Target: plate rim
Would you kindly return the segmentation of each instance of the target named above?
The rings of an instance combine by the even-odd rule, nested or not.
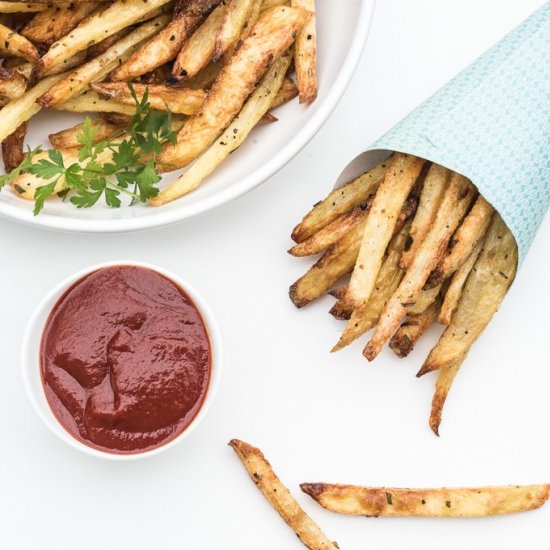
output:
[[[259,186],[289,163],[313,138],[327,121],[343,96],[355,72],[366,44],[376,0],[361,0],[360,12],[351,45],[339,72],[323,103],[304,127],[270,161],[249,174],[237,183],[211,196],[197,202],[169,211],[160,212],[154,215],[114,219],[71,218],[51,215],[44,213],[37,217],[33,216],[31,211],[20,208],[14,204],[0,200],[0,217],[32,227],[72,233],[101,234],[127,233],[164,227],[188,220],[233,201]]]

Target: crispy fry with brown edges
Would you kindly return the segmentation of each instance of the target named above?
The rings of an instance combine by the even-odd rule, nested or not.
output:
[[[272,506],[279,514],[288,526],[292,528],[302,543],[311,550],[337,550],[338,546],[329,540],[315,523],[303,510],[287,488],[276,475],[270,464],[259,449],[239,440],[233,439],[229,444],[236,453],[254,483]]]
[[[213,60],[218,61],[226,51],[240,39],[247,21],[251,15],[255,4],[257,0],[229,0],[222,24],[216,38],[214,55]]]
[[[79,113],[106,112],[113,112],[128,116],[133,116],[136,111],[135,105],[126,105],[116,101],[108,99],[103,99],[95,92],[90,90],[80,95],[62,103],[54,105],[51,109],[55,110]]]
[[[125,81],[133,79],[150,71],[164,64],[172,59],[178,54],[186,40],[190,37],[220,3],[222,0],[188,0],[181,3],[181,9],[176,5],[174,17],[168,26],[141,47],[111,75],[112,80],[121,80]]]
[[[186,166],[212,144],[237,114],[261,77],[267,70],[269,62],[281,56],[293,43],[296,35],[306,23],[309,16],[305,10],[294,8],[276,8],[266,13],[254,27],[251,33],[243,42],[229,62],[222,70],[199,111],[190,118],[179,133],[177,143],[173,145],[169,144],[158,158],[159,162],[173,169]]]
[[[439,316],[439,322],[445,325],[448,325],[457,306],[465,283],[483,247],[483,240],[480,240],[474,250],[464,264],[454,273],[444,298]]]
[[[296,307],[301,308],[320,297],[331,287],[352,270],[359,251],[363,231],[366,223],[366,219],[361,223],[357,225],[329,248],[317,262],[299,279],[289,289],[289,297]]]
[[[439,430],[442,418],[442,414],[445,403],[455,378],[459,371],[466,356],[465,354],[457,359],[450,365],[440,370],[436,383],[433,397],[429,422],[430,427],[435,435],[439,437]]]
[[[50,74],[56,67],[63,66],[63,62],[76,54],[128,26],[135,23],[148,14],[168,3],[171,0],[117,0],[104,9],[91,15],[81,22],[68,35],[53,43],[42,59],[44,65],[42,70],[44,74]]]
[[[329,314],[333,316],[336,320],[344,320],[349,321],[354,311],[351,305],[345,299],[338,299],[329,311]]]
[[[0,66],[0,95],[9,99],[14,99],[19,97],[25,93],[28,84],[28,80],[21,73],[14,69],[8,69]]]
[[[432,287],[438,285],[449,277],[466,262],[479,242],[485,234],[489,226],[494,210],[492,207],[483,197],[479,196],[468,214],[453,236],[446,256],[444,256],[437,267],[431,274],[426,284],[427,287]]]
[[[192,78],[211,61],[214,54],[217,36],[225,16],[226,10],[226,5],[222,3],[214,10],[184,45],[177,57],[172,68],[172,79],[179,81],[185,81]]]
[[[90,83],[101,80],[117,67],[121,60],[125,59],[134,51],[138,44],[165,27],[169,20],[169,15],[164,15],[145,23],[113,45],[102,54],[75,69],[37,100],[44,107],[49,108],[69,100],[83,92]],[[129,92],[127,84],[123,83],[124,88]]]
[[[415,345],[437,317],[441,303],[439,295],[435,301],[426,308],[423,312],[415,314],[409,314],[391,339],[389,345],[392,350],[399,358],[407,357],[413,350]]]
[[[300,485],[302,491],[310,496],[323,507],[336,513],[377,517],[381,516],[400,517],[407,516],[452,518],[469,517],[482,517],[530,511],[540,507],[549,499],[549,485],[545,484],[525,486],[516,486],[462,488],[419,489],[358,487],[360,486],[317,483],[305,483]]]
[[[39,53],[36,48],[31,42],[21,35],[4,25],[0,24],[0,54],[3,56],[22,58],[36,65],[41,63]]]
[[[275,95],[283,80],[291,60],[291,56],[289,52],[273,62],[259,85],[245,104],[237,116],[222,135],[179,179],[150,200],[151,205],[158,206],[187,194],[201,184],[203,180],[235,150],[242,144],[251,131],[263,117],[269,108]]]
[[[405,270],[407,270],[416,254],[419,247],[431,228],[444,193],[451,175],[451,171],[437,164],[432,164],[428,171],[422,188],[418,210],[412,223],[410,236],[406,248],[401,259],[401,267]]]
[[[365,220],[357,225],[327,250],[314,266],[303,276],[290,287],[289,295],[294,304],[299,308],[303,307],[323,294],[343,277],[351,271],[356,260],[365,226],[368,220],[368,215]],[[399,215],[395,228],[398,233],[415,211],[417,206],[417,197],[411,196],[406,201]]]
[[[369,197],[374,195],[383,179],[388,165],[386,161],[377,165],[365,173],[332,192],[323,200],[316,204],[313,208],[292,231],[292,238],[295,242],[299,243],[304,241],[345,213],[366,202]]]
[[[516,241],[500,216],[495,213],[485,239],[484,246],[467,280],[456,310],[451,319],[450,323],[420,370],[418,376],[436,370],[450,366],[467,353],[499,308],[516,274],[518,255]]]
[[[403,205],[421,173],[425,161],[416,157],[396,152],[391,159],[384,178],[375,196],[370,215],[366,224],[358,258],[349,285],[348,298],[357,309],[366,305],[375,285],[385,252],[394,231],[396,222]]]
[[[434,223],[430,231],[420,246],[399,287],[386,306],[372,338],[364,349],[364,355],[370,362],[374,359],[399,326],[409,307],[416,302],[417,298],[429,275],[441,258],[445,251],[450,237],[468,209],[474,198],[476,193],[474,186],[463,176],[453,173],[443,198]]]
[[[307,24],[301,32],[296,41],[295,58],[295,66],[300,103],[311,103],[316,99],[318,89],[317,76],[316,29],[315,0],[292,0],[290,5],[303,7],[308,10],[313,14]]]
[[[408,238],[411,224],[405,224],[390,242],[387,253],[377,278],[376,285],[366,306],[356,309],[344,298],[342,299],[352,311],[349,321],[338,342],[331,351],[336,352],[347,346],[375,326],[386,304],[397,288],[405,272],[399,267],[399,261]]]
[[[204,91],[185,88],[175,88],[162,85],[133,84],[134,90],[139,100],[141,100],[146,90],[148,94],[148,100],[152,109],[161,110],[169,110],[174,113],[190,115],[197,111],[203,102],[206,96]],[[101,83],[91,84],[91,88],[101,97],[105,99],[110,99],[123,104],[131,106],[135,106],[135,101],[126,82],[109,82]]]
[[[21,35],[34,43],[44,46],[49,46],[61,38],[64,37],[80,23],[87,16],[97,9],[97,4],[92,2],[75,4],[64,7],[54,6],[34,16],[20,31]]]
[[[2,142],[2,154],[6,174],[16,168],[24,160],[24,141],[27,131],[28,122],[24,122],[10,135],[5,138]]]
[[[49,140],[55,149],[63,149],[76,148],[82,146],[78,139],[82,132],[83,122],[72,127],[49,135]],[[94,134],[93,143],[97,143],[111,136],[125,128],[127,124],[113,124],[102,118],[99,117],[92,120],[91,124],[93,129]]]
[[[299,257],[313,255],[321,252],[326,249],[354,227],[365,219],[372,204],[372,196],[362,204],[343,214],[332,222],[304,241],[297,244],[288,251],[291,255]]]

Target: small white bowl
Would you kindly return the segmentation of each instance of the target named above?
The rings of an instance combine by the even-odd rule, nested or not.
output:
[[[94,265],[78,272],[65,279],[46,295],[33,313],[24,336],[21,361],[24,384],[28,395],[35,410],[39,416],[53,433],[70,446],[91,456],[118,461],[134,460],[159,454],[181,442],[193,432],[206,416],[212,404],[220,382],[222,363],[222,351],[220,331],[210,307],[194,287],[185,280],[169,271],[147,263],[132,261],[115,261]],[[55,416],[47,400],[42,381],[39,355],[42,334],[51,311],[62,294],[72,285],[87,275],[102,268],[121,265],[139,266],[158,272],[178,285],[187,293],[198,309],[206,326],[211,348],[211,375],[205,399],[197,415],[183,432],[167,443],[148,451],[129,454],[115,454],[90,447],[73,437],[61,424]]]

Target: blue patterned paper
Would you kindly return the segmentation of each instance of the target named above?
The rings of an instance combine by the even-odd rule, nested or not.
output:
[[[416,155],[440,164],[466,176],[473,182],[488,201],[497,209],[516,237],[522,262],[550,204],[550,1],[440,90],[369,148],[369,150],[393,150]]]

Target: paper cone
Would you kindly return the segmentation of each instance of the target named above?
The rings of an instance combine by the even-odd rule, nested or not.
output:
[[[437,92],[352,162],[344,172],[343,177],[353,176],[369,168],[393,150],[415,155],[442,165],[469,178],[501,215],[517,240],[521,264],[550,205],[550,1]]]

